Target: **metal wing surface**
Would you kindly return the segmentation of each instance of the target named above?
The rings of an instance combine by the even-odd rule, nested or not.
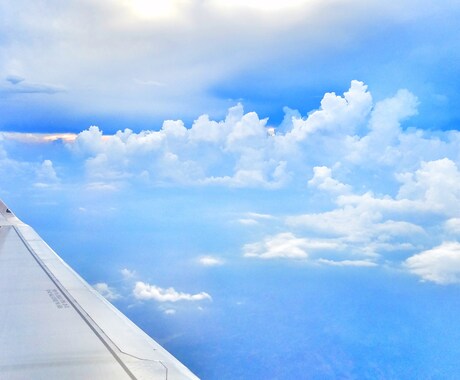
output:
[[[199,379],[189,370],[100,295],[62,260],[40,237],[31,227],[23,223],[0,200],[0,378],[9,380],[24,379],[162,379],[166,380]]]

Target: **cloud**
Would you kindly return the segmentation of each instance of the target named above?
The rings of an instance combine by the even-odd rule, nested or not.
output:
[[[123,278],[124,279],[126,280],[131,279],[135,277],[136,273],[134,270],[130,270],[126,268],[123,268],[120,272]]]
[[[407,90],[403,89],[397,92],[395,96],[383,100],[377,103],[372,111],[370,120],[368,125],[369,131],[364,137],[351,139],[348,140],[350,144],[348,158],[356,163],[361,163],[370,159],[386,164],[393,162],[397,159],[399,152],[396,145],[401,134],[401,122],[411,116],[417,113],[418,100],[412,93]]]
[[[44,160],[41,165],[36,171],[37,181],[35,184],[36,187],[48,187],[56,185],[59,181],[59,179],[54,168],[53,164],[51,160]]]
[[[316,133],[326,133],[333,130],[335,134],[344,136],[353,132],[357,126],[364,122],[372,107],[372,98],[370,94],[367,90],[367,86],[362,82],[354,80],[351,83],[350,89],[341,96],[335,94],[334,92],[326,93],[321,101],[320,108],[312,112],[305,118],[292,117],[292,130],[286,134],[287,138],[292,138],[298,141],[304,140],[310,135]]]
[[[341,193],[339,194],[347,193],[351,190],[350,186],[342,183],[332,178],[332,172],[330,168],[323,166],[318,167],[313,167],[314,173],[314,177],[307,182],[309,186],[320,188],[319,189],[335,193]]]
[[[412,256],[407,259],[404,264],[407,269],[412,273],[419,276],[424,281],[429,281],[444,285],[451,284],[460,283],[460,243],[456,242],[445,242],[440,245]]]
[[[252,225],[256,225],[260,223],[257,220],[253,219],[246,218],[242,218],[238,220],[239,223],[243,225],[251,226]]]
[[[262,119],[254,112],[245,113],[241,103],[230,108],[224,121],[213,121],[205,114],[195,120],[189,129],[182,120],[166,120],[159,131],[143,131],[136,133],[128,129],[107,136],[95,125],[78,134],[77,138],[68,145],[75,154],[86,159],[86,170],[90,178],[101,180],[131,178],[144,178],[156,184],[172,183],[186,185],[218,185],[222,186],[277,189],[284,187],[293,180],[293,173],[300,174],[302,169],[307,170],[309,163],[303,162],[301,144],[317,144],[316,140],[324,138],[328,140],[333,132],[339,142],[345,135],[354,131],[357,125],[364,122],[371,108],[372,99],[363,82],[352,81],[350,89],[341,96],[328,92],[322,100],[320,109],[311,113],[305,118],[293,116],[291,129],[287,129],[285,133],[273,133],[273,127],[267,127],[267,119]],[[346,191],[348,186],[333,179],[325,166],[317,166],[315,177],[310,184],[334,191]],[[322,155],[321,150],[314,155]]]
[[[238,222],[243,225],[251,226],[252,225],[256,225],[260,224],[260,222],[264,221],[268,221],[272,220],[272,222],[275,218],[274,216],[267,214],[255,213],[253,212],[249,212],[244,215],[244,218],[242,218],[238,219]]]
[[[265,259],[285,258],[292,259],[305,259],[308,257],[308,253],[306,252],[307,242],[305,239],[298,239],[291,233],[283,233],[272,237],[268,237],[262,242],[246,244],[243,249],[245,257],[255,257]]]
[[[293,234],[289,232],[285,232],[272,236],[268,236],[261,242],[246,244],[243,248],[244,256],[265,259],[279,259],[277,258],[288,259],[303,260],[308,258],[310,251],[339,249],[340,248],[339,244],[332,242],[317,240],[311,240],[303,238],[298,238]]]
[[[115,289],[111,287],[109,287],[107,283],[97,283],[93,285],[93,288],[105,298],[110,301],[112,301],[120,298],[121,296],[117,293]]]
[[[75,154],[86,157],[86,169],[89,177],[101,179],[115,179],[136,176],[146,175],[155,183],[173,183],[197,185],[217,184],[235,187],[262,187],[275,188],[281,186],[287,181],[286,162],[270,156],[270,137],[265,127],[266,120],[260,120],[254,112],[244,114],[243,107],[239,105],[230,109],[226,119],[220,122],[215,122],[200,118],[188,130],[181,121],[165,121],[160,131],[143,131],[136,133],[130,130],[119,131],[114,135],[104,135],[95,125],[78,134],[74,142],[68,145]]]
[[[279,109],[289,101],[298,101],[300,91],[308,97],[316,96],[322,82],[336,88],[354,76],[366,76],[382,94],[394,85],[415,86],[439,98],[449,97],[453,88],[447,75],[429,80],[439,70],[437,62],[455,61],[458,35],[454,22],[445,22],[458,16],[459,8],[456,4],[435,4],[431,1],[416,2],[409,0],[394,5],[376,1],[366,2],[355,0],[347,1],[347,12],[321,0],[280,2],[240,1],[235,2],[185,0],[179,1],[116,1],[97,0],[85,2],[69,0],[56,11],[51,1],[38,5],[30,1],[1,4],[1,13],[7,21],[1,26],[3,58],[0,67],[0,73],[9,87],[23,86],[26,81],[48,87],[31,88],[27,91],[55,91],[65,87],[66,93],[56,93],[52,102],[43,104],[26,95],[27,101],[9,110],[9,123],[26,110],[42,106],[71,121],[75,115],[102,118],[107,115],[120,115],[118,122],[127,126],[135,115],[141,119],[144,126],[178,112],[180,117],[190,119],[203,110],[217,116],[228,103],[226,99],[252,97],[257,106],[267,109],[274,101]],[[450,77],[455,79],[456,68],[448,66]],[[437,48],[436,41],[443,41],[444,50]],[[380,48],[369,55],[369,49],[376,46]],[[425,27],[428,15],[430,20],[430,28]],[[89,26],[83,30],[80,26],[86,22]],[[7,105],[15,105],[13,98]],[[341,107],[333,101],[331,106]],[[392,54],[397,49],[400,54]]]
[[[66,146],[62,153],[74,155],[60,161],[18,162],[9,159],[5,148],[0,167],[6,173],[34,173],[35,183],[48,184],[59,181],[63,188],[72,180],[83,181],[82,189],[103,194],[128,191],[133,185],[136,189],[169,186],[190,187],[216,187],[250,188],[276,202],[264,205],[260,213],[238,213],[237,221],[242,225],[263,228],[267,238],[243,246],[243,254],[247,257],[315,260],[317,251],[339,251],[339,256],[323,256],[324,260],[342,261],[381,256],[389,260],[403,260],[413,253],[456,238],[459,230],[456,219],[460,211],[460,172],[459,167],[460,131],[424,131],[407,125],[406,119],[417,113],[418,102],[416,97],[405,89],[376,103],[364,82],[352,81],[349,89],[342,94],[326,93],[317,109],[304,115],[287,109],[281,127],[270,125],[266,119],[253,112],[246,112],[241,104],[229,108],[225,118],[213,120],[209,115],[202,115],[189,125],[182,120],[166,120],[160,130],[143,130],[136,132],[128,129],[107,135],[95,125],[64,141],[59,134],[4,134],[2,147],[25,147],[32,142],[49,143],[33,145],[35,150]],[[298,197],[295,208],[282,206],[289,205],[294,196]],[[283,216],[272,217],[270,211]],[[55,166],[60,170],[57,178]]]
[[[90,191],[107,192],[112,192],[117,191],[121,188],[120,187],[119,185],[115,183],[95,182],[91,182],[86,185],[85,189]]]
[[[24,81],[25,79],[25,78],[15,75],[9,75],[4,79],[14,85],[15,85]]]
[[[344,203],[343,207],[339,207],[331,211],[293,216],[288,217],[285,222],[292,227],[300,227],[324,236],[332,238],[341,238],[343,242],[354,243],[362,243],[367,244],[376,239],[380,241],[391,241],[392,237],[418,235],[424,232],[423,228],[410,222],[393,220],[384,218],[385,206],[392,207],[395,201],[388,199],[383,199],[375,198],[370,194],[365,194],[352,199],[356,204]]]
[[[367,260],[344,260],[338,261],[326,259],[318,259],[317,262],[321,264],[332,266],[347,267],[373,267],[377,266],[377,263]]]
[[[453,160],[449,157],[437,158],[445,149],[428,147],[435,144],[435,139],[413,131],[404,131],[401,127],[402,120],[416,113],[417,99],[407,91],[399,91],[395,96],[382,100],[372,107],[372,97],[363,82],[352,81],[350,89],[341,96],[328,92],[321,102],[321,107],[304,117],[293,112],[290,121],[283,121],[283,129],[270,134],[266,119],[262,119],[254,112],[245,113],[241,104],[230,108],[224,120],[218,121],[211,120],[208,115],[202,115],[187,128],[182,120],[166,120],[159,131],[146,130],[136,133],[129,129],[107,136],[95,125],[78,134],[74,141],[69,139],[68,146],[77,156],[85,159],[85,169],[89,179],[95,182],[110,183],[114,181],[141,181],[156,185],[173,184],[199,186],[217,185],[221,186],[278,189],[306,179],[304,174],[312,170],[314,174],[308,183],[310,188],[316,188],[336,194],[347,195],[352,189],[350,184],[340,182],[332,176],[332,170],[345,179],[347,173],[353,172],[353,180],[364,181],[355,177],[363,171],[378,167],[386,171],[397,170],[401,172],[400,180],[408,182],[405,187],[409,187],[410,177],[404,177],[403,171],[420,164],[420,154],[438,160],[427,160],[427,168],[423,167],[413,180],[420,180],[423,170],[431,170],[429,161]],[[449,150],[453,158],[460,143],[454,131],[449,136]],[[428,146],[422,153],[415,147]],[[445,165],[437,170],[449,169]]]
[[[139,281],[135,283],[135,287],[133,290],[133,294],[136,299],[143,300],[154,300],[158,302],[168,302],[189,301],[193,301],[212,300],[211,296],[208,293],[202,292],[195,294],[190,294],[186,293],[178,292],[172,287],[168,288],[162,288]]]
[[[447,232],[455,235],[460,235],[460,218],[450,218],[444,223],[444,227]]]
[[[207,255],[209,256],[203,256],[198,259],[199,263],[204,266],[220,266],[224,264],[225,263],[224,260],[218,257]]]
[[[65,91],[65,88],[63,86],[59,86],[43,83],[35,83],[26,81],[25,78],[15,75],[8,75],[5,79],[4,83],[0,85],[0,93],[5,95],[10,94],[54,94]]]
[[[31,133],[9,132],[2,132],[2,136],[7,140],[17,141],[25,143],[48,143],[56,141],[61,141],[70,142],[75,140],[77,136],[75,133]]]
[[[455,162],[447,158],[444,158],[439,160],[421,163],[421,167],[413,173],[404,173],[399,176],[402,185],[398,193],[398,199],[410,199],[422,202],[429,208],[434,211],[453,216],[457,215],[460,211],[460,172]]]
[[[422,161],[417,169],[393,175],[395,182],[399,184],[395,196],[385,195],[376,196],[370,191],[360,194],[353,193],[333,194],[336,207],[329,211],[288,216],[285,223],[292,228],[301,228],[314,236],[318,235],[347,246],[350,252],[376,255],[383,254],[390,250],[413,250],[421,244],[437,243],[436,239],[443,239],[439,229],[440,221],[445,220],[444,231],[447,237],[458,230],[455,215],[458,215],[460,199],[460,172],[455,162],[447,158],[426,162]],[[323,185],[323,178],[330,179],[330,171],[326,168],[321,168],[321,172],[317,169],[314,177],[316,186]]]

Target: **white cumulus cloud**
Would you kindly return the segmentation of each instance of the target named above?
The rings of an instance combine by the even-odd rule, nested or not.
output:
[[[434,282],[440,284],[451,284],[460,283],[460,243],[456,242],[445,242],[440,245],[410,257],[405,262],[406,268],[412,273],[421,277],[422,280]]]
[[[332,242],[317,240],[312,240],[296,237],[293,233],[285,232],[272,236],[268,236],[261,242],[246,244],[243,248],[244,256],[265,259],[275,259],[279,258],[286,259],[307,259],[310,251],[339,249],[339,244]]]
[[[131,279],[135,277],[136,273],[134,270],[126,269],[128,268],[123,268],[120,272],[123,278],[124,279],[126,280]]]
[[[176,291],[173,287],[167,288],[163,288],[153,285],[139,281],[137,281],[133,290],[133,294],[136,299],[143,300],[154,300],[160,302],[170,302],[187,301],[191,301],[212,300],[211,296],[205,292],[201,292],[196,294],[192,294],[180,292]]]
[[[54,168],[52,161],[47,159],[43,161],[36,171],[37,181],[35,184],[36,187],[49,187],[55,185],[59,182],[59,179]]]
[[[97,283],[93,285],[93,288],[105,298],[110,301],[118,299],[121,297],[114,288],[110,287],[107,283]]]
[[[308,185],[314,187],[327,191],[334,193],[346,193],[350,191],[351,187],[338,181],[332,177],[332,173],[331,169],[325,166],[313,167],[314,173],[313,178],[308,181]]]

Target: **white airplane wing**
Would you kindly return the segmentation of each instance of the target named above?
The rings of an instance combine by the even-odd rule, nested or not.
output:
[[[161,379],[168,380],[199,379],[189,370],[100,295],[62,260],[40,237],[31,227],[23,223],[0,201],[0,378],[9,380],[40,379],[106,379],[110,380],[127,379]]]

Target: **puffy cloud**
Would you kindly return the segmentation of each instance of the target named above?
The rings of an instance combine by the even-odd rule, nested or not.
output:
[[[263,259],[276,259],[280,258],[285,259],[296,259],[303,260],[308,258],[310,251],[325,250],[331,250],[340,248],[339,244],[332,242],[317,240],[311,240],[303,238],[298,238],[293,234],[289,232],[285,232],[272,236],[268,236],[261,242],[246,244],[243,248],[245,258],[246,257],[253,257]]]
[[[410,272],[419,276],[425,281],[429,281],[444,285],[449,284],[460,283],[460,243],[456,242],[445,242],[440,245],[410,257],[405,262],[405,266]]]
[[[298,141],[306,139],[310,135],[316,132],[329,132],[333,131],[336,135],[343,136],[354,133],[357,126],[364,122],[370,111],[372,106],[372,98],[370,94],[367,90],[367,86],[362,82],[353,80],[349,91],[345,92],[343,96],[339,96],[334,93],[326,93],[322,99],[320,109],[309,114],[307,118],[298,118],[294,117],[292,120],[293,126],[292,130],[286,134],[288,138],[293,138]]]
[[[224,260],[218,257],[214,256],[206,255],[208,256],[203,256],[198,259],[199,263],[204,266],[219,266],[224,264]]]
[[[93,126],[77,135],[74,141],[70,139],[68,145],[73,152],[86,160],[85,168],[91,182],[138,181],[154,184],[217,185],[235,187],[270,188],[282,188],[295,181],[300,182],[308,171],[314,170],[308,186],[339,194],[348,194],[352,187],[332,177],[332,168],[342,179],[351,173],[353,182],[364,182],[364,171],[382,171],[387,180],[377,184],[384,187],[394,172],[400,172],[399,180],[407,182],[400,192],[408,192],[411,179],[404,174],[408,169],[412,170],[420,164],[420,158],[426,156],[426,167],[422,167],[411,180],[422,184],[423,172],[427,170],[440,170],[440,176],[449,175],[447,161],[441,166],[442,160],[451,161],[454,166],[460,144],[460,133],[449,132],[442,141],[435,135],[422,134],[415,130],[402,130],[401,125],[403,120],[416,112],[417,98],[407,91],[400,91],[394,96],[379,102],[372,109],[372,98],[363,82],[352,81],[350,89],[341,96],[331,93],[325,95],[319,109],[310,113],[304,118],[288,110],[291,120],[283,120],[283,127],[273,133],[266,121],[253,112],[245,113],[241,104],[230,108],[224,120],[215,122],[206,115],[200,116],[188,129],[181,120],[166,120],[159,131],[144,130],[136,133],[128,129],[107,136],[97,127]],[[431,161],[439,161],[436,168],[432,167]],[[443,153],[450,156],[442,157]]]
[[[216,184],[234,187],[254,187],[277,188],[285,186],[292,180],[293,173],[300,174],[302,169],[308,168],[309,163],[303,162],[302,144],[316,144],[320,142],[318,152],[311,151],[317,159],[322,155],[322,149],[328,148],[330,139],[339,144],[341,137],[354,132],[357,127],[364,122],[370,111],[372,103],[371,96],[362,82],[352,81],[350,89],[341,96],[331,93],[325,94],[320,109],[311,113],[305,118],[293,116],[291,122],[291,128],[284,133],[274,133],[272,127],[267,127],[267,119],[262,119],[254,112],[245,113],[241,104],[230,108],[224,121],[212,121],[206,114],[200,117],[187,129],[182,121],[166,120],[159,131],[143,131],[136,133],[128,129],[120,131],[113,135],[104,135],[98,127],[93,126],[79,134],[69,146],[73,152],[86,158],[86,168],[89,177],[97,180],[136,178],[143,178],[155,183],[174,183],[200,185]],[[312,183],[324,188],[346,190],[346,186],[333,179],[319,165],[316,170],[316,176]],[[310,143],[309,140],[313,135],[317,136]],[[321,143],[321,139],[325,139],[327,143]]]
[[[283,233],[272,237],[268,237],[262,242],[247,244],[243,247],[245,257],[254,257],[266,259],[282,258],[295,259],[305,259],[309,256],[306,251],[307,241],[304,239],[298,239],[291,233]]]
[[[368,243],[377,238],[381,241],[388,241],[394,236],[405,236],[423,233],[423,228],[414,224],[405,221],[385,220],[382,213],[385,210],[379,204],[380,199],[375,199],[369,194],[357,199],[362,201],[356,205],[349,204],[331,211],[320,213],[307,214],[295,216],[291,216],[286,219],[287,224],[291,226],[301,227],[325,236],[340,238],[350,243]],[[371,202],[366,202],[368,197],[370,197]]]
[[[202,292],[195,294],[190,294],[181,292],[177,292],[174,288],[170,287],[165,289],[160,287],[139,281],[137,281],[133,290],[133,294],[136,299],[143,300],[154,300],[160,302],[169,302],[188,301],[192,301],[211,300],[212,298],[208,293]]]
[[[401,133],[401,122],[408,117],[416,114],[418,102],[417,98],[407,90],[399,90],[395,96],[381,101],[377,103],[372,111],[368,126],[369,130],[367,134],[362,138],[349,136],[347,140],[349,152],[347,158],[356,163],[365,163],[371,160],[386,164],[394,163],[402,154],[397,146]]]
[[[456,235],[460,235],[460,218],[450,218],[445,222],[444,227],[447,232]]]
[[[126,280],[131,279],[135,277],[136,273],[134,270],[126,269],[128,268],[123,268],[120,272],[123,278],[124,279]]]
[[[280,190],[276,196],[290,196],[308,181],[307,203],[299,202],[299,213],[277,219],[267,214],[246,213],[237,221],[245,226],[258,225],[266,229],[274,227],[276,232],[262,241],[246,245],[243,250],[246,257],[307,259],[316,250],[338,250],[351,256],[339,256],[343,262],[356,258],[358,253],[371,258],[380,255],[405,255],[456,237],[459,230],[456,219],[460,210],[460,173],[459,168],[460,132],[433,132],[407,128],[401,123],[417,111],[417,98],[406,90],[399,91],[392,97],[373,103],[371,94],[362,82],[352,81],[350,89],[342,95],[331,93],[324,95],[319,108],[302,117],[301,113],[286,109],[286,116],[280,127],[274,127],[254,112],[245,112],[241,104],[231,107],[223,120],[212,120],[206,115],[198,117],[189,128],[182,120],[166,120],[161,129],[136,132],[126,129],[107,136],[96,125],[68,139],[66,145],[75,156],[73,163],[83,159],[87,177],[85,189],[103,192],[129,189],[131,184],[153,186],[171,185],[248,187]],[[24,165],[9,160],[5,150],[0,167],[18,172],[26,167],[42,178],[41,184],[58,180],[51,160]],[[64,139],[58,135],[3,134],[3,138],[13,140],[12,144],[48,141],[59,146]],[[58,164],[61,183],[65,181],[63,164]],[[324,260],[339,260],[335,257],[323,256]],[[281,205],[276,212],[281,215],[283,209]]]
[[[448,158],[444,159],[421,163],[421,167],[413,173],[404,173],[398,177],[403,184],[400,189],[398,195],[398,199],[410,199],[422,202],[429,208],[435,211],[454,216],[460,212],[460,172],[456,164]]]
[[[117,293],[115,289],[111,287],[106,283],[97,283],[93,285],[93,288],[105,298],[110,301],[112,301],[120,298],[121,296]]]
[[[200,117],[189,129],[185,128],[183,122],[167,120],[160,131],[143,131],[137,134],[130,130],[120,131],[113,135],[104,135],[98,128],[93,126],[79,134],[69,146],[73,152],[87,157],[86,166],[89,177],[101,179],[119,179],[133,176],[148,178],[157,183],[167,182],[191,184],[221,184],[238,187],[276,187],[285,183],[289,176],[286,170],[286,161],[273,157],[273,148],[265,125],[267,120],[260,120],[255,113],[244,114],[242,105],[230,109],[225,121],[219,122],[210,121],[207,117]]]
[[[319,167],[313,167],[314,173],[313,178],[308,181],[308,185],[314,187],[327,191],[334,193],[346,193],[350,191],[351,187],[338,181],[332,177],[332,173],[331,169],[325,166]]]
[[[54,168],[53,164],[51,160],[44,160],[40,166],[36,171],[37,181],[35,184],[36,187],[47,187],[52,186],[59,182],[59,179]]]

